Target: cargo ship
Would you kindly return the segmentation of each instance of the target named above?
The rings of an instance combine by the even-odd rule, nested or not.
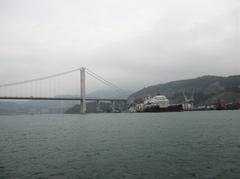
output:
[[[135,111],[138,112],[176,112],[183,111],[183,107],[182,104],[176,104],[170,105],[169,100],[165,97],[167,96],[162,95],[158,95],[151,98],[151,97],[146,98],[143,103],[137,104],[135,108]]]

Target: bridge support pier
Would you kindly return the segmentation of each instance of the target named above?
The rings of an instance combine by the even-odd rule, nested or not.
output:
[[[85,86],[85,69],[84,67],[80,69],[80,80],[81,78],[80,83],[80,91],[81,89],[80,93],[81,95],[80,106],[80,114],[82,114],[86,113],[86,101]]]
[[[112,112],[116,112],[115,107],[115,101],[113,100],[112,99],[111,104]]]
[[[101,112],[101,105],[99,104],[101,104],[99,99],[98,101],[97,99],[96,104],[96,112]]]

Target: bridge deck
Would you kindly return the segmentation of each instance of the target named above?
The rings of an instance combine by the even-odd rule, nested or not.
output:
[[[81,98],[71,98],[55,97],[0,97],[0,100],[60,100],[73,101],[77,100],[79,101],[83,99]],[[112,98],[113,99],[107,98],[85,98],[87,102],[88,101],[127,101],[127,99],[123,99],[117,98],[116,99]]]

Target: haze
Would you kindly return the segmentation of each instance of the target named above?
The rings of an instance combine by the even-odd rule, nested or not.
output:
[[[0,67],[0,84],[48,75],[84,66],[88,68],[125,89],[136,90],[145,86],[181,79],[190,78],[205,75],[230,75],[239,74],[240,68],[240,0],[170,0],[166,1],[160,0],[90,0],[86,1],[78,0],[43,0],[39,1],[25,0],[0,0]],[[92,88],[97,88],[94,81],[88,80],[87,85]]]

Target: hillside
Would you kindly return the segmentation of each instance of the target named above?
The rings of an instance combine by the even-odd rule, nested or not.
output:
[[[96,110],[96,102],[90,102],[86,103],[86,112],[89,113],[94,113],[98,112]],[[67,110],[66,111],[65,113],[68,114],[79,114],[80,110],[80,106],[81,105],[77,104],[73,106]],[[106,112],[111,112],[112,109],[111,108],[110,103],[102,102],[101,104],[100,102],[100,107],[101,111]]]
[[[186,96],[191,97],[194,90],[194,95],[195,105],[200,105],[211,104],[215,103],[216,99],[220,98],[227,102],[231,102],[240,101],[240,74],[235,76],[224,77],[214,76],[204,76],[193,79],[190,79],[170,82],[168,83],[151,86],[140,90],[132,94],[129,98],[130,101],[137,101],[143,99],[144,96],[152,96],[156,94],[158,90],[161,94],[167,96],[171,103],[181,103],[184,101],[183,92],[185,92]]]

